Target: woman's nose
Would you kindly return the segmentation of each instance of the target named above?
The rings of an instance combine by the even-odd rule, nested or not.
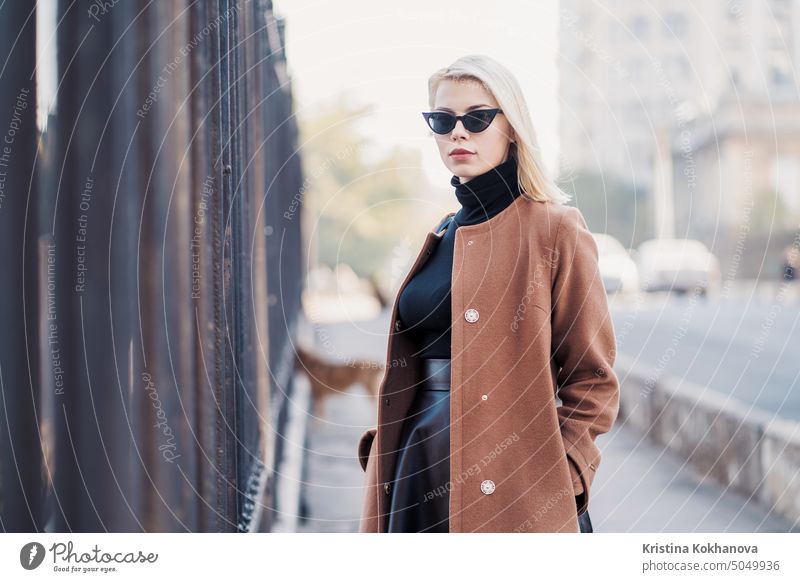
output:
[[[451,137],[467,136],[468,133],[463,124],[463,120],[456,120],[456,124],[451,133]]]

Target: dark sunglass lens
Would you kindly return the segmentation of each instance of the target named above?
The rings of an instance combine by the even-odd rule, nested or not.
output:
[[[434,133],[443,134],[451,132],[455,125],[453,116],[449,114],[441,112],[434,112],[429,118],[429,124]]]
[[[470,112],[465,119],[467,131],[478,132],[485,130],[491,123],[494,116],[494,112],[486,110]]]

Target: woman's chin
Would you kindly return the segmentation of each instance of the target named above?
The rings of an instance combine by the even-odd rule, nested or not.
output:
[[[461,178],[465,178],[469,179],[479,174],[478,167],[480,165],[472,161],[467,161],[449,160],[448,168],[453,174],[458,176]]]

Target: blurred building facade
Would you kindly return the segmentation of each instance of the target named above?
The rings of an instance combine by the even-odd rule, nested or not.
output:
[[[800,108],[797,73],[800,69],[800,0],[710,0],[698,3],[661,0],[643,4],[612,0],[589,2],[562,0],[560,4],[560,138],[564,172],[587,171],[620,177],[650,200],[655,236],[693,236],[707,239],[716,228],[731,232],[739,226],[749,205],[769,203],[771,192],[778,206],[796,214],[800,211]]]

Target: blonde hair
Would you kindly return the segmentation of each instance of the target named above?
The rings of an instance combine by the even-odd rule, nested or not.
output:
[[[435,72],[428,80],[430,109],[435,107],[434,100],[438,86],[444,80],[462,81],[464,80],[478,82],[495,98],[515,133],[515,142],[511,143],[510,156],[516,157],[518,168],[518,180],[522,195],[536,201],[549,201],[563,205],[570,200],[570,195],[560,189],[554,181],[548,176],[543,164],[537,138],[524,96],[516,79],[511,71],[494,59],[484,55],[474,54],[461,57],[450,65]]]

